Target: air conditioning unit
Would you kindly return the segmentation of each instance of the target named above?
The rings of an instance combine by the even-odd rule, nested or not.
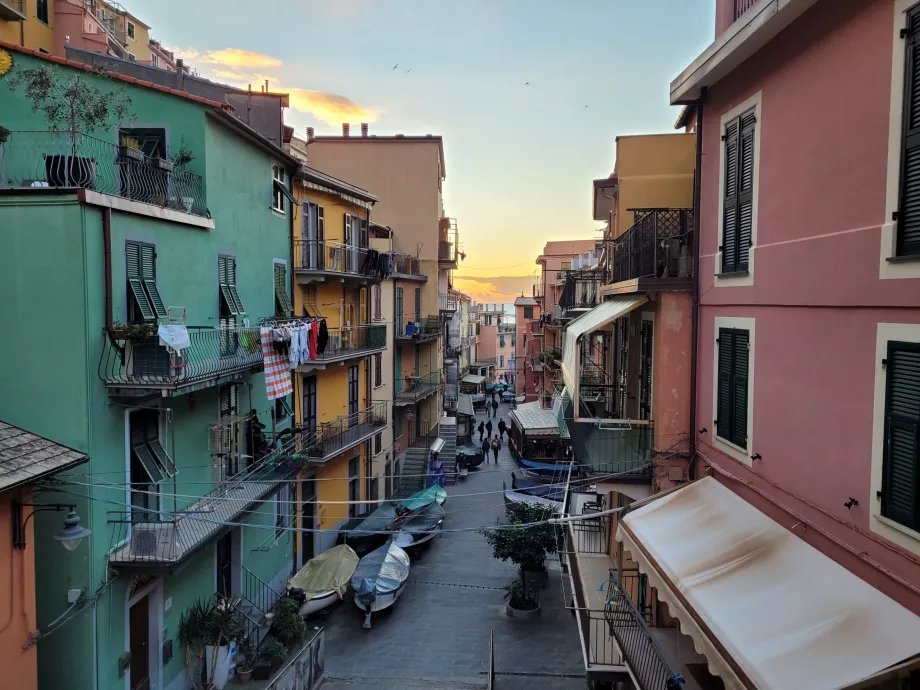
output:
[[[161,561],[175,560],[178,556],[179,549],[176,526],[174,523],[148,523],[133,525],[130,547],[131,556],[140,559],[149,559]]]

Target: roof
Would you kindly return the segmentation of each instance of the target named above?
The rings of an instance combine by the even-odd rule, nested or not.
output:
[[[464,383],[472,384],[477,385],[485,382],[486,377],[481,375],[467,374],[460,380]]]
[[[531,297],[521,296],[516,298],[513,304],[516,306],[537,306],[537,301]]]
[[[197,96],[187,92],[159,85],[151,82],[112,72],[108,72],[111,79],[158,91],[213,107],[222,111],[232,112],[233,108],[227,103]],[[51,62],[91,72],[95,71],[93,66],[84,63],[55,56],[2,41],[0,41],[0,48],[10,50],[42,59]]]
[[[882,687],[865,680],[920,653],[920,618],[804,540],[814,538],[790,518],[783,527],[712,476],[652,499],[621,517],[616,535],[680,625],[681,632],[691,637],[695,649],[705,655],[710,671],[720,676],[726,688],[756,688],[760,689]]]
[[[315,169],[302,165],[299,170],[295,173],[295,179],[301,179],[309,181],[319,185],[327,187],[334,191],[372,203],[379,201],[379,197],[377,197],[368,191]]]
[[[532,436],[536,435],[543,436],[560,436],[557,415],[552,409],[545,409],[541,407],[527,407],[520,406],[508,414],[523,432]]]
[[[439,155],[441,174],[442,179],[446,179],[446,172],[443,139],[441,135],[407,135],[399,134],[382,136],[373,134],[366,136],[320,135],[316,135],[307,141],[308,145],[318,142],[328,141],[326,142],[363,143],[374,142],[381,143],[422,142],[437,143],[439,147]]]
[[[696,113],[696,105],[683,105],[674,126],[675,129],[681,129],[686,127],[691,119]]]
[[[458,395],[457,410],[458,415],[461,414],[471,417],[475,416],[471,395],[467,394],[462,394]]]
[[[18,427],[0,421],[0,491],[5,491],[20,485],[34,481],[88,461],[88,456],[83,453]]]

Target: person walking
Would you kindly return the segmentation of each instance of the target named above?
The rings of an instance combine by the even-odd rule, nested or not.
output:
[[[489,453],[490,447],[490,443],[487,439],[482,441],[482,448],[484,455],[484,462],[488,462]]]
[[[500,419],[497,425],[498,430],[499,434],[500,440],[503,440],[503,435],[507,428],[507,426],[503,419]]]
[[[480,421],[480,423],[478,427],[478,431],[480,436],[480,442],[484,441],[483,440],[483,436],[485,428],[484,422]]]
[[[495,391],[494,387],[491,393],[491,400],[493,408],[497,411],[496,395]]]
[[[498,461],[498,455],[501,445],[496,435],[492,440],[491,446],[493,454],[494,462],[496,465]]]
[[[485,427],[487,431],[487,437],[491,440],[493,427],[491,420],[489,420],[486,425]]]
[[[487,399],[485,405],[486,410],[488,419],[489,418],[491,418],[492,414],[492,406],[491,401]]]

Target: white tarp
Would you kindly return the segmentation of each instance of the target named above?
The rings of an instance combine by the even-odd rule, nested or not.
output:
[[[603,302],[578,318],[569,323],[564,332],[564,338],[562,370],[566,389],[575,404],[575,417],[578,417],[579,402],[576,398],[576,382],[580,368],[580,353],[579,340],[583,335],[591,333],[600,329],[645,303],[648,299],[646,295],[626,295],[614,297],[610,300]]]
[[[752,687],[761,690],[828,690],[848,686],[920,653],[920,618],[832,560],[710,476],[641,506],[621,519],[617,535],[682,627],[708,661],[710,670],[721,677],[727,690]]]
[[[476,385],[484,383],[487,377],[479,375],[468,374],[461,380],[463,384],[464,383]]]

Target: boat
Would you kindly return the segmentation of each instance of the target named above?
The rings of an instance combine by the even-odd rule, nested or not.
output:
[[[528,460],[520,456],[515,458],[520,467],[530,474],[547,481],[557,481],[564,480],[569,471],[570,465],[568,462],[548,463]],[[577,466],[572,466],[573,474],[577,473]]]
[[[399,508],[409,511],[417,510],[426,506],[433,502],[442,505],[446,502],[447,496],[446,490],[441,485],[435,485],[415,493],[398,503]]]
[[[561,513],[563,505],[563,501],[558,501],[543,497],[522,493],[512,489],[508,489],[506,484],[503,480],[504,497],[504,501],[506,508],[512,505],[519,504],[524,504],[538,506],[542,506],[556,513]]]
[[[485,461],[485,456],[481,447],[474,444],[466,444],[456,449],[456,460],[459,465],[471,468],[480,466]]]
[[[551,483],[549,484],[524,476],[522,472],[519,477],[518,472],[511,472],[511,488],[520,493],[548,498],[555,501],[562,501],[565,494],[565,487],[564,482]]]
[[[386,543],[388,539],[392,524],[397,516],[397,503],[388,501],[369,511],[363,513],[347,521],[340,527],[336,543],[349,545],[359,557],[363,557]]]
[[[292,577],[289,579],[285,595],[300,603],[300,615],[305,617],[323,610],[342,599],[359,562],[359,558],[352,548],[343,544],[332,548],[312,559]]]
[[[432,502],[411,515],[403,522],[397,521],[398,530],[402,533],[396,536],[397,544],[403,548],[412,557],[428,545],[437,536],[443,525],[445,514],[443,507],[436,502]],[[410,539],[404,539],[407,535]]]
[[[410,560],[408,554],[395,541],[391,540],[385,544],[362,558],[351,580],[356,606],[366,613],[363,625],[365,629],[371,628],[371,617],[373,613],[393,606],[403,591],[410,569]]]

